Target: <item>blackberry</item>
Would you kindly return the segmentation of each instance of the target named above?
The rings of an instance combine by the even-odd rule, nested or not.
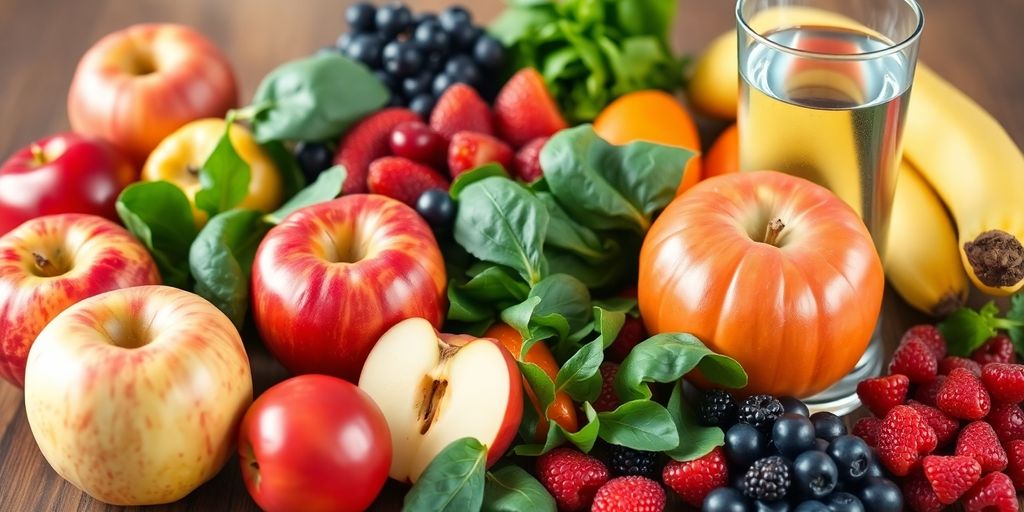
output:
[[[775,421],[785,412],[782,403],[770,395],[765,394],[748,397],[739,408],[738,413],[738,422],[749,424],[766,434],[771,431]]]
[[[715,389],[705,393],[701,401],[698,412],[698,421],[705,426],[717,426],[725,430],[732,426],[736,421],[738,407],[734,399],[726,391]]]
[[[655,474],[657,467],[657,453],[637,450],[622,446],[616,445],[611,445],[609,453],[609,468],[612,473],[617,476],[643,476],[650,477]]]
[[[750,498],[766,501],[775,501],[783,499],[786,495],[791,483],[790,470],[785,460],[780,456],[770,456],[756,461],[746,473],[744,477],[744,493]]]

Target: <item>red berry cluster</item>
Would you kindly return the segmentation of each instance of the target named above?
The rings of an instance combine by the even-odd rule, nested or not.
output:
[[[959,501],[966,511],[1019,511],[1016,490],[1024,490],[1024,412],[1020,405],[1024,398],[1024,365],[1017,364],[1010,338],[1003,335],[993,337],[968,358],[947,355],[945,339],[933,325],[919,325],[906,332],[889,365],[889,375],[863,381],[858,386],[858,393],[864,405],[876,416],[858,420],[852,432],[877,449],[879,461],[893,474],[903,478],[904,501],[909,509],[918,512],[936,512]]]

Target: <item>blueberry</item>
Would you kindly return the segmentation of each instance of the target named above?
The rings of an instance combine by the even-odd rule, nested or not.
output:
[[[823,501],[830,511],[835,512],[865,512],[865,508],[858,498],[847,492],[835,492]]]
[[[423,66],[424,69],[436,74],[442,72],[447,61],[447,56],[442,52],[432,51],[425,54]]]
[[[892,481],[882,478],[869,477],[858,495],[865,508],[874,512],[898,512],[903,510],[903,501],[901,491]]]
[[[830,443],[822,438],[816,438],[815,440],[814,449],[819,451],[826,452]]]
[[[775,421],[772,430],[772,441],[782,455],[792,459],[802,452],[813,449],[815,441],[814,425],[807,417],[794,413],[785,413]]]
[[[846,427],[841,419],[833,413],[821,411],[814,414],[810,417],[815,429],[815,433],[817,437],[824,439],[830,442],[839,436],[846,435],[847,431]]]
[[[449,34],[443,29],[438,21],[428,20],[417,25],[413,35],[413,39],[423,50],[443,53],[449,51],[450,39]]]
[[[873,457],[873,459],[865,476],[865,478],[888,478],[886,471],[881,465],[876,458]]]
[[[486,68],[493,69],[499,68],[504,63],[505,48],[497,39],[487,34],[482,34],[477,40],[473,48],[473,56],[477,63]]]
[[[453,5],[446,8],[439,13],[438,19],[445,30],[451,31],[456,27],[467,25],[471,25],[472,19],[471,15],[467,9],[459,5]]]
[[[433,75],[428,72],[420,72],[419,74],[407,77],[402,80],[402,91],[405,96],[412,98],[423,93],[429,93],[432,87]]]
[[[834,460],[839,471],[840,479],[847,482],[855,482],[864,478],[868,472],[873,461],[872,455],[869,447],[861,438],[851,435],[843,435],[833,440],[827,450],[828,455]]]
[[[809,416],[809,410],[803,402],[791,396],[783,396],[778,399],[782,404],[785,412],[798,414],[806,417]]]
[[[709,493],[705,498],[702,508],[702,512],[750,512],[752,508],[747,498],[735,489],[727,487],[720,487]]]
[[[472,85],[479,83],[481,77],[480,73],[472,59],[466,55],[460,54],[449,59],[445,66],[444,72],[456,81]]]
[[[402,82],[389,73],[383,70],[375,70],[374,74],[382,83],[386,87],[393,93],[402,93]]]
[[[824,452],[812,450],[800,454],[793,462],[795,488],[804,496],[810,498],[822,498],[832,493],[838,482],[838,470],[834,461]]]
[[[754,510],[757,512],[789,512],[791,508],[790,504],[785,501],[779,501],[769,502],[758,500],[754,504]]]
[[[819,501],[813,500],[809,500],[800,503],[794,510],[794,512],[828,512],[829,508],[823,503]]]
[[[345,32],[340,35],[337,39],[334,46],[335,48],[344,52],[351,41],[352,41],[354,34],[349,32]]]
[[[311,183],[316,180],[320,173],[332,166],[333,162],[334,154],[330,146],[321,142],[307,142],[303,141],[296,144],[294,151],[297,162],[307,182]]]
[[[431,113],[434,107],[436,102],[434,97],[428,93],[423,93],[411,98],[408,103],[408,108],[420,116],[424,120],[429,119]]]
[[[481,28],[466,24],[457,27],[453,30],[449,30],[452,42],[452,46],[457,50],[467,51],[468,52],[472,51],[476,42],[483,33]]]
[[[356,31],[362,31],[366,32],[375,30],[375,23],[376,9],[372,4],[364,2],[359,2],[348,7],[345,12],[345,18],[350,28]]]
[[[432,85],[432,92],[436,97],[440,97],[446,89],[456,82],[453,78],[445,73],[440,73],[434,77]]]
[[[401,77],[409,76],[415,74],[422,67],[422,55],[418,48],[413,44],[407,41],[396,41],[390,42],[384,47],[382,57],[383,65],[385,70],[394,75]]]
[[[384,36],[390,39],[407,30],[412,25],[412,15],[410,10],[404,4],[398,3],[391,3],[378,8],[376,13],[375,20],[377,28]]]
[[[437,14],[430,12],[422,12],[415,15],[414,14],[413,23],[417,25],[430,21],[438,22],[438,18]]]
[[[436,233],[446,233],[450,231],[455,215],[456,207],[448,192],[442,189],[434,188],[426,191],[419,197],[416,203],[416,211],[423,217]]]
[[[402,95],[400,93],[392,92],[387,103],[386,102],[386,107],[404,107],[406,104],[406,98]]]
[[[735,466],[745,469],[755,461],[766,455],[768,450],[768,444],[766,440],[758,430],[749,424],[736,424],[727,431],[725,437],[725,450],[728,460]]]
[[[378,69],[380,66],[383,41],[377,34],[356,34],[346,47],[346,53],[349,57],[366,65],[372,69]]]

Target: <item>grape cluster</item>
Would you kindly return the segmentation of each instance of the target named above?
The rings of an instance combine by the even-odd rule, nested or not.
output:
[[[391,3],[377,7],[369,3],[355,3],[346,10],[345,15],[349,30],[338,38],[334,49],[369,67],[390,90],[392,106],[405,106],[424,117],[428,117],[440,95],[452,84],[461,82],[474,87],[484,98],[492,98],[499,84],[497,71],[504,63],[505,49],[499,41],[474,24],[470,13],[463,7],[457,5],[449,6],[437,14],[423,13],[414,16],[410,9],[402,3]]]

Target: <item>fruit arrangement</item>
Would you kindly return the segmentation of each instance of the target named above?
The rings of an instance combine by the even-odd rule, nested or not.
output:
[[[1017,210],[1024,157],[990,116],[924,66],[918,73],[888,241],[881,255],[857,212],[826,187],[774,170],[740,172],[738,127],[732,124],[703,152],[694,117],[682,102],[684,61],[667,44],[676,2],[514,2],[489,28],[474,24],[470,11],[458,4],[416,15],[403,3],[356,3],[344,10],[348,28],[332,46],[277,66],[261,80],[248,103],[240,103],[231,66],[219,49],[189,27],[142,24],[107,35],[85,53],[69,87],[70,132],[41,138],[0,166],[0,377],[23,390],[27,422],[41,452],[57,474],[98,501],[125,506],[171,503],[212,479],[237,452],[244,487],[263,511],[366,510],[385,492],[402,492],[406,510],[781,511],[1018,510],[1024,470],[1024,294],[976,309],[964,307],[969,287],[997,296],[1013,295],[1024,283],[1024,228]],[[910,305],[943,320],[906,331],[883,376],[864,379],[856,390],[869,415],[852,422],[801,401],[828,388],[857,365],[876,328],[887,278]],[[697,60],[687,92],[699,112],[735,118],[735,35],[730,31]],[[255,397],[248,352],[261,344],[289,375]],[[963,168],[979,169],[966,187]]]

